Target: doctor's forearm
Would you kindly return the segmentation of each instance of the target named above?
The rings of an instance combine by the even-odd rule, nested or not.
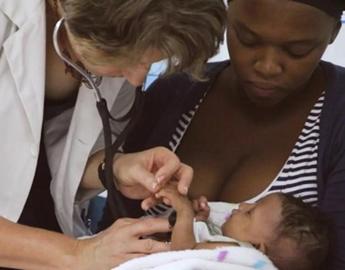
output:
[[[0,266],[22,269],[35,269],[39,270],[62,269],[75,269],[77,259],[76,252],[78,244],[78,241],[63,235],[45,230],[34,228],[13,223],[5,219],[0,217]]]

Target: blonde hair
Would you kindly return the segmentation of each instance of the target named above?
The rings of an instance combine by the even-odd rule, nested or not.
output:
[[[226,10],[223,0],[60,0],[66,22],[71,34],[81,40],[83,44],[87,44],[90,50],[95,49],[101,52],[107,58],[123,57],[130,61],[134,61],[149,49],[156,49],[168,58],[168,67],[165,73],[166,75],[176,72],[188,72],[195,78],[202,79],[205,62],[217,52],[219,45],[223,40],[226,21]]]

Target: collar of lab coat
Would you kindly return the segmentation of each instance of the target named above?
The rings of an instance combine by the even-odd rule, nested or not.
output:
[[[3,51],[4,55],[7,59],[11,73],[13,77],[19,97],[30,126],[34,140],[38,143],[40,139],[41,130],[43,115],[43,110],[45,86],[46,30],[45,1],[41,0],[0,0],[0,9],[13,23],[16,27],[16,31],[9,36],[3,45]]]
[[[5,0],[0,0],[0,7],[1,11],[5,13],[11,21],[12,20],[19,28],[21,27],[28,22],[32,20],[33,16],[36,16],[36,14],[40,13],[42,9],[45,10],[45,1],[43,0],[9,0],[11,1]]]

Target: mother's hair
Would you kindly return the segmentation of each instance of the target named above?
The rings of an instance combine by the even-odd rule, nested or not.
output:
[[[331,4],[329,0],[295,0],[293,1],[298,2],[313,6],[325,12],[338,20],[340,20],[343,12],[345,8],[345,5],[344,0],[334,0],[330,1],[332,2]]]
[[[196,78],[201,78],[205,61],[217,52],[219,45],[222,41],[226,22],[226,9],[222,0],[104,0],[60,0],[66,22],[70,32],[90,49],[96,49],[102,53],[105,60],[123,56],[130,60],[135,61],[148,49],[159,49],[168,59],[168,66],[166,74],[178,71],[188,71]]]
[[[340,20],[344,10],[345,10],[345,1],[343,0],[332,0],[332,1],[331,5],[329,0],[291,0],[297,2],[298,2],[312,6],[319,9],[338,20]],[[232,1],[235,1],[233,0],[228,0],[228,3]]]

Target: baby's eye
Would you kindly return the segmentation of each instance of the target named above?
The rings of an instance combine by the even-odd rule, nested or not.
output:
[[[254,207],[252,207],[247,211],[247,215],[250,215],[248,216],[252,215],[255,209],[255,205]]]

